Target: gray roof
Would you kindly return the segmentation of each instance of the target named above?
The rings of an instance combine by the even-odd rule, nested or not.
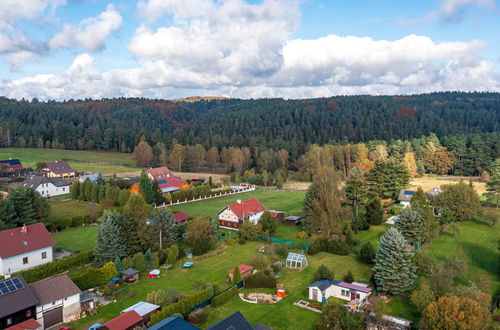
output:
[[[94,182],[98,181],[101,175],[100,173],[90,173],[92,174],[81,175],[79,179],[83,181],[86,181],[84,180],[88,179],[92,182]]]
[[[63,187],[71,185],[66,181],[62,179],[58,178],[50,178],[39,176],[31,176],[22,182],[22,186],[26,187],[27,188],[36,189],[42,184],[50,183],[57,187]]]
[[[398,201],[402,201],[409,202],[415,193],[415,191],[409,190],[403,190],[405,189],[401,190],[398,197]]]
[[[52,172],[56,174],[63,174],[68,173],[75,172],[75,170],[71,168],[67,162],[62,160],[58,161],[52,162],[47,162],[42,170]]]
[[[142,317],[151,313],[154,311],[159,309],[161,307],[158,305],[153,304],[146,302],[139,302],[123,310],[122,313],[123,313],[134,310],[135,311]]]
[[[0,295],[0,318],[7,316],[37,305],[39,301],[35,294],[32,290],[30,286],[29,287],[21,276],[16,276],[11,279],[18,278],[23,285],[23,288],[13,291],[9,293]],[[0,283],[4,283],[10,280],[1,280]]]
[[[41,304],[46,304],[65,298],[75,295],[80,293],[81,291],[76,285],[66,274],[62,274],[54,277],[44,279],[29,285],[35,294],[38,298]]]
[[[253,328],[239,310],[226,318],[206,328],[206,330],[253,330]]]
[[[129,268],[127,269],[122,271],[121,273],[128,276],[133,275],[139,273],[139,271],[133,268]]]
[[[319,288],[322,291],[326,290],[330,286],[339,284],[341,282],[337,281],[328,279],[322,279],[313,283],[308,287],[311,288],[315,287]]]
[[[302,219],[302,218],[303,217],[299,216],[289,215],[291,216],[287,216],[286,215],[285,220],[294,221],[298,221]]]

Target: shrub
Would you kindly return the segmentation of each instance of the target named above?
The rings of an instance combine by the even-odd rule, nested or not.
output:
[[[72,219],[70,218],[58,218],[53,220],[52,220],[50,224],[51,229],[54,230],[60,231],[68,228],[71,227],[72,223]]]
[[[253,256],[252,256],[250,264],[254,267],[259,270],[262,270],[268,267],[269,263],[267,259],[264,255],[260,254],[258,254]]]
[[[22,275],[24,279],[27,283],[30,283],[38,281],[54,275],[56,275],[69,270],[76,267],[85,265],[91,263],[93,259],[93,252],[89,251],[60,259],[57,259],[51,262],[35,267],[22,271],[14,273],[13,275]]]
[[[323,264],[321,264],[319,268],[316,271],[313,276],[313,282],[323,279],[333,279],[334,277],[333,273],[328,267]]]
[[[138,251],[132,258],[132,262],[133,266],[132,267],[140,271],[142,271],[146,269],[147,265],[147,261],[143,253],[139,252]]]
[[[239,236],[244,239],[254,241],[259,240],[259,239],[263,234],[262,224],[254,224],[251,222],[245,222],[238,232]]]
[[[351,248],[349,244],[344,240],[330,240],[323,238],[318,238],[313,241],[308,251],[311,256],[320,252],[327,252],[338,255],[347,255],[351,252]]]
[[[111,261],[109,261],[101,267],[100,266],[99,270],[102,274],[103,278],[104,281],[108,281],[117,276],[118,274],[115,263]]]
[[[226,241],[226,244],[229,246],[235,246],[238,242],[238,240],[234,238],[232,239],[230,239]]]
[[[211,306],[213,307],[217,307],[222,305],[231,299],[231,298],[237,294],[237,288],[238,287],[234,286],[228,290],[214,297],[211,302]]]
[[[276,288],[276,280],[273,275],[268,275],[261,271],[249,276],[244,282],[244,287],[247,288],[272,288],[272,289]]]
[[[347,283],[351,283],[354,282],[354,277],[351,270],[349,270],[349,272],[344,276],[343,281]]]
[[[247,242],[245,239],[241,238],[240,238],[238,242],[240,245],[245,245]]]
[[[179,293],[173,288],[168,288],[166,292],[165,300],[166,304],[169,304],[177,302],[178,300]]]
[[[159,290],[153,291],[147,294],[146,301],[150,303],[162,306],[166,304],[166,297],[167,299],[166,293],[164,290],[160,289]]]
[[[190,313],[188,317],[188,321],[195,324],[198,324],[206,322],[208,318],[208,309],[206,308],[200,308],[202,309],[197,309],[197,310]]]
[[[106,282],[101,271],[99,269],[92,267],[88,267],[81,271],[73,274],[69,274],[70,279],[83,291],[92,288],[105,284]]]
[[[431,275],[433,271],[436,267],[436,263],[434,259],[430,256],[425,254],[420,251],[417,251],[414,256],[413,259],[413,264],[418,267],[417,268],[417,272],[421,275],[427,275],[425,276]]]
[[[188,315],[192,309],[194,307],[211,297],[212,290],[209,288],[197,291],[189,295],[185,298],[175,303],[169,305],[162,308],[162,310],[156,313],[151,316],[151,321],[152,325],[157,323],[166,318],[178,313],[184,316]]]
[[[301,232],[297,233],[297,237],[301,239],[307,239],[308,237],[308,233],[305,231],[299,231]]]
[[[375,258],[376,252],[373,246],[370,242],[367,242],[363,244],[360,251],[360,257],[363,262],[371,264]]]
[[[83,216],[76,216],[71,219],[71,227],[76,227],[80,226],[84,223],[85,219],[85,217]]]

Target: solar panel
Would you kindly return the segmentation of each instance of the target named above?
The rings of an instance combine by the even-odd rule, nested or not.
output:
[[[22,282],[21,282],[19,278],[14,278],[12,279],[8,279],[1,282],[0,283],[0,296],[17,291],[24,288],[24,286]]]

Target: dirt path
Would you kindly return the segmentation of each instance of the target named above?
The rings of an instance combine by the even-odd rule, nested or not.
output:
[[[462,179],[466,182],[472,181],[474,187],[477,193],[481,195],[486,191],[484,182],[482,182],[480,177],[470,177],[448,176],[425,176],[420,178],[413,178],[410,182],[410,187],[415,188],[422,187],[424,192],[429,190],[435,187],[439,187],[445,184],[454,184],[458,182]]]

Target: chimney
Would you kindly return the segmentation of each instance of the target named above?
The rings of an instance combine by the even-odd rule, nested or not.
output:
[[[239,198],[237,201],[237,204],[242,204],[242,202]]]
[[[27,234],[28,231],[27,228],[26,224],[25,224],[22,226],[21,233]]]

